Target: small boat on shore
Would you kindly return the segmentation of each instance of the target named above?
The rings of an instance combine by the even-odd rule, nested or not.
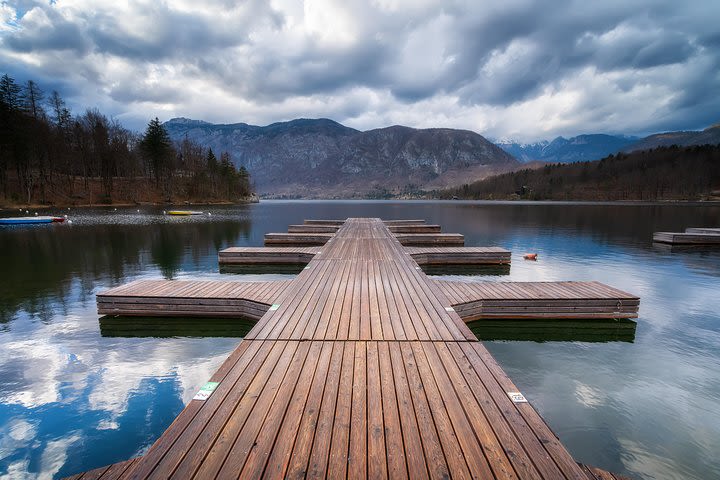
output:
[[[35,216],[33,217],[14,217],[0,218],[0,225],[11,225],[30,224],[53,223],[61,223],[65,221],[65,217],[39,216]]]
[[[175,210],[167,211],[167,215],[184,216],[197,215],[201,215],[204,213],[199,211],[176,210]]]

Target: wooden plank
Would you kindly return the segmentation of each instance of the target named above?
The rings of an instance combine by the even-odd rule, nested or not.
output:
[[[330,450],[336,421],[338,418],[342,421],[346,412],[344,403],[339,403],[341,409],[335,409],[341,399],[339,395],[339,390],[343,365],[351,355],[347,350],[345,342],[333,342],[333,352],[327,378],[323,385],[322,394],[319,387],[314,390],[315,394],[309,403],[304,418],[304,428],[308,429],[308,433],[300,436],[299,441],[309,437],[311,429],[315,428],[314,437],[310,442],[302,442],[295,448],[291,459],[290,478],[325,478],[328,470]],[[336,417],[336,411],[341,415]]]
[[[368,446],[367,406],[367,363],[366,342],[355,342],[355,352],[352,391],[352,399],[347,474],[349,480],[367,478]]]
[[[241,452],[249,451],[244,467],[240,470],[227,461],[223,468],[227,473],[228,477],[236,477],[238,470],[242,478],[260,478],[264,471],[269,451],[281,456],[283,450],[287,452],[288,448],[279,448],[276,439],[281,428],[292,424],[296,419],[291,416],[285,421],[285,416],[299,411],[304,404],[309,387],[312,381],[322,348],[322,343],[301,343],[299,347],[300,355],[296,355],[294,362],[287,374],[264,421],[260,422],[254,429],[258,433],[254,439],[252,433],[247,435],[245,445],[241,445],[236,441],[235,449]],[[289,407],[291,400],[296,394],[298,398],[293,405]],[[279,437],[279,441],[287,443],[287,439]],[[307,354],[302,353],[303,347],[307,348]],[[246,426],[243,431],[247,432],[250,428]],[[254,414],[253,419],[260,418]]]
[[[279,444],[275,447],[269,460],[267,469],[268,475],[277,478],[286,476],[290,478],[304,478],[307,472],[310,452],[318,425],[318,417],[324,389],[327,383],[337,379],[339,373],[338,360],[342,354],[342,344],[327,343],[322,344],[322,351],[312,383],[308,383],[309,390],[306,402],[300,406],[299,400],[287,414],[288,421],[283,426],[284,430],[279,433]],[[333,364],[333,369],[329,371]]]
[[[412,348],[419,367],[420,374],[424,385],[433,385],[435,392],[436,403],[435,412],[447,415],[447,420],[454,432],[457,441],[462,451],[468,466],[473,477],[486,478],[494,478],[487,458],[484,454],[481,440],[477,439],[466,415],[450,381],[434,353],[433,343],[426,342],[420,343],[412,343]]]
[[[334,417],[333,429],[326,472],[328,478],[346,478],[348,463],[348,449],[350,433],[351,409],[353,398],[352,393],[356,342],[348,342],[345,346],[342,364]]]
[[[302,375],[297,384],[297,389],[294,393],[285,416],[287,420],[282,422],[275,444],[269,457],[265,468],[264,475],[269,477],[278,478],[284,477],[288,470],[291,453],[297,442],[307,442],[308,437],[314,433],[314,429],[305,428],[299,431],[308,399],[317,396],[318,385],[325,380],[333,346],[330,342],[325,344],[315,343],[311,347],[308,357],[310,361],[317,357],[316,369],[308,368],[303,370]],[[255,471],[255,478],[260,475]],[[265,448],[265,453],[270,449]]]
[[[86,480],[92,479],[111,480],[120,480],[127,478],[126,473],[131,466],[139,459],[137,457],[110,465],[105,466],[64,478],[64,480],[77,480],[81,479]]]
[[[401,344],[402,358],[405,362],[406,371],[411,384],[411,391],[424,393],[420,398],[421,409],[427,407],[428,411],[421,414],[425,421],[418,421],[422,426],[432,421],[436,430],[425,429],[425,434],[430,437],[430,445],[434,443],[432,437],[435,432],[445,456],[450,477],[467,478],[478,473],[470,471],[470,467],[466,462],[466,456],[459,443],[458,435],[454,428],[436,384],[432,378],[431,373],[422,353],[418,357],[417,352],[418,343],[413,342],[413,344],[405,343]],[[442,465],[435,465],[430,471],[442,468]],[[473,459],[473,466],[478,462],[483,460]],[[437,453],[431,452],[432,457],[437,458]],[[485,473],[489,476],[489,469],[484,468]],[[487,476],[483,478],[491,478]]]
[[[292,361],[294,366],[297,359],[295,354],[299,344],[295,342],[276,342],[282,351],[279,359],[275,362],[266,362],[255,377],[225,425],[217,432],[217,436],[212,446],[195,471],[194,475],[200,478],[211,478],[217,476],[225,467],[227,459],[238,471],[238,464],[244,463],[247,453],[243,448],[247,448],[248,437],[256,433],[258,419],[262,421],[271,405],[282,381],[285,372],[289,370]],[[180,473],[178,469],[175,474],[179,478],[187,478],[194,473]],[[249,430],[244,430],[245,423],[249,421]],[[256,411],[253,407],[256,403],[260,406]]]
[[[406,449],[403,440],[403,430],[399,412],[398,403],[395,387],[395,381],[392,369],[388,342],[377,342],[378,354],[378,371],[381,389],[381,401],[383,418],[382,425],[386,448],[387,474],[394,479],[408,478],[408,474],[406,462]],[[416,423],[413,422],[413,429],[412,436],[408,428],[406,434],[412,451],[407,453],[423,455]],[[423,477],[426,473],[426,469],[422,469]],[[371,412],[375,411],[374,407],[369,407]]]

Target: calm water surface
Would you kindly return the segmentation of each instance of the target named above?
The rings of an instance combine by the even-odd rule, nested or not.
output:
[[[99,321],[94,303],[97,291],[139,278],[257,280],[287,278],[291,275],[220,275],[217,264],[217,250],[234,245],[260,246],[265,232],[279,231],[306,218],[344,218],[352,215],[392,218],[424,218],[450,232],[464,233],[467,246],[496,245],[513,250],[512,267],[507,271],[444,276],[462,281],[598,280],[641,296],[640,317],[634,330],[588,332],[581,328],[547,325],[528,332],[526,324],[489,328],[473,327],[503,367],[579,461],[638,478],[720,478],[720,250],[672,250],[651,245],[653,230],[681,230],[688,226],[719,226],[719,206],[546,204],[434,202],[267,202],[258,205],[205,208],[212,216],[168,218],[155,208],[66,210],[73,224],[1,228],[0,242],[0,478],[57,478],[143,454],[232,350],[250,325],[219,320],[199,327],[194,321],[156,322],[142,329],[124,327],[121,322]],[[524,252],[538,252],[539,262],[522,261]]]

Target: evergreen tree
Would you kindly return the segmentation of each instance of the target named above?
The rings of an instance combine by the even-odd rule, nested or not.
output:
[[[218,171],[218,164],[217,159],[214,154],[211,148],[208,151],[206,160],[207,168],[210,177],[211,191],[211,195],[217,195]]]
[[[20,110],[20,88],[11,77],[5,74],[0,79],[0,100],[11,110]]]
[[[140,147],[144,155],[150,162],[155,178],[156,186],[160,186],[160,180],[163,174],[166,174],[173,154],[173,151],[168,133],[162,125],[157,117],[150,121],[143,137],[140,143]]]

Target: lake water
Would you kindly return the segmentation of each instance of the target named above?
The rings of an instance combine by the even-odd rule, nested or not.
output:
[[[143,454],[232,350],[250,325],[219,320],[199,328],[194,321],[158,322],[143,330],[124,328],[120,321],[99,321],[94,300],[96,292],[139,278],[253,280],[287,278],[291,275],[220,275],[216,252],[228,246],[261,246],[265,232],[280,232],[306,218],[380,217],[385,218],[423,218],[443,226],[443,231],[464,233],[467,246],[497,245],[513,251],[511,270],[445,277],[467,281],[598,280],[641,297],[640,317],[635,328],[605,331],[552,325],[527,333],[527,324],[489,327],[472,326],[494,356],[578,461],[639,478],[720,478],[720,250],[672,250],[652,245],[652,231],[720,225],[719,206],[461,202],[298,202],[265,201],[257,205],[203,208],[212,216],[169,218],[156,208],[80,209],[49,214],[67,213],[73,224],[1,228],[0,240],[0,478],[57,478]],[[538,252],[538,262],[523,261],[524,252]]]

